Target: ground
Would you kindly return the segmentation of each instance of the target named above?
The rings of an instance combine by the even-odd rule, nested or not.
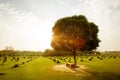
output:
[[[65,65],[67,64],[59,64],[61,65],[56,65],[52,68],[57,71],[68,72],[73,73],[77,75],[82,75],[82,76],[86,75],[91,76],[93,74],[90,74],[89,69],[91,68],[89,68],[84,65],[77,65],[77,68],[70,68]]]
[[[53,57],[51,59],[48,57],[40,57],[36,58],[31,61],[27,62],[29,60],[27,56],[24,60],[24,57],[20,57],[22,58],[17,62],[18,61],[11,61],[11,58],[8,58],[7,62],[3,65],[0,65],[0,80],[120,80],[120,58],[118,55],[116,58],[108,56],[105,58],[100,59],[96,57],[99,57],[97,56],[85,56],[81,57],[77,57],[77,64],[79,67],[74,69],[68,68],[65,64],[69,62],[70,57]],[[19,64],[19,67],[13,68],[11,67],[16,64]],[[90,60],[88,59],[92,57],[94,57],[94,59]],[[59,65],[56,61],[55,63],[55,59],[57,62],[58,60],[60,61]],[[71,58],[71,63],[73,63],[73,58]],[[23,62],[25,62],[24,64],[20,64]],[[82,59],[83,61],[80,60]],[[62,58],[62,60],[60,59]]]

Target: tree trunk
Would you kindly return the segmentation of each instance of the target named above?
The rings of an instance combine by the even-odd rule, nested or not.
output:
[[[76,51],[77,50],[73,49],[73,54],[74,62],[74,66],[75,68],[77,64],[76,59]]]

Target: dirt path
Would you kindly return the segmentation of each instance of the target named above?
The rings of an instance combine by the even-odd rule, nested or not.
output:
[[[91,69],[89,68],[84,65],[78,65],[78,67],[76,68],[70,69],[72,68],[67,67],[66,64],[61,64],[59,65],[55,65],[53,68],[54,70],[59,71],[68,72],[75,73],[75,75],[85,75],[92,76],[92,74],[90,74],[89,70]]]

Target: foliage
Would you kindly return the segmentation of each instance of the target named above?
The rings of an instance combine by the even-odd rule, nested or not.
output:
[[[43,54],[43,56],[69,56],[69,52],[65,51],[58,51],[47,49],[46,49]]]
[[[92,22],[88,22],[85,16],[81,15],[77,16],[75,16],[62,18],[58,20],[57,21],[54,26],[53,29],[53,36],[51,44],[54,49],[57,50],[70,50],[74,48],[80,50],[91,50],[96,49],[99,45],[100,40],[98,39],[97,34],[99,30],[98,31],[98,26],[97,26],[93,23]]]
[[[74,58],[74,63],[76,66],[76,51],[84,51],[88,50],[88,51],[96,49],[99,45],[100,40],[98,39],[97,34],[99,30],[98,31],[98,26],[97,26],[92,22],[88,22],[87,18],[84,16],[82,15],[76,16],[77,15],[69,17],[62,18],[58,20],[57,21],[54,26],[52,30],[53,32],[51,44],[52,47],[56,50],[71,51]]]

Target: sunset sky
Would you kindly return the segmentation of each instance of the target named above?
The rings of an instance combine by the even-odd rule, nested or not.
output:
[[[99,26],[99,30],[100,30],[98,35],[101,41],[100,45],[98,49],[98,50],[102,51],[109,50],[120,50],[120,0],[0,0],[0,50],[4,49],[7,46],[11,46],[15,48],[13,49],[20,50],[44,50],[47,48],[51,48],[50,46],[51,38],[51,34],[52,28],[55,23],[58,20],[56,19],[62,18],[67,16],[78,15],[85,15],[88,19],[88,21],[93,22]]]

